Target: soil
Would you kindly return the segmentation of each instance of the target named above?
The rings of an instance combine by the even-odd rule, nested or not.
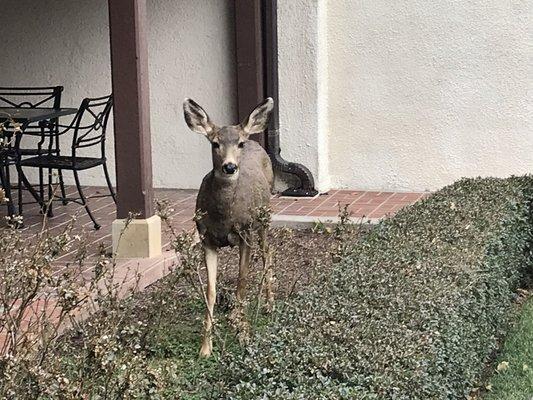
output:
[[[269,230],[268,241],[271,250],[274,279],[273,289],[276,300],[284,300],[296,294],[309,284],[316,272],[327,270],[331,268],[341,243],[352,242],[366,232],[370,228],[353,225],[343,231],[342,238],[335,234],[335,227],[330,228],[319,226],[312,230],[297,230],[285,228],[274,228]],[[227,312],[233,308],[238,278],[239,250],[237,246],[219,249],[217,280],[217,303],[216,308],[218,312]],[[248,300],[253,302],[257,300],[264,274],[263,260],[256,240],[256,245],[252,253],[252,257],[247,292]],[[173,293],[184,299],[199,295],[191,290],[190,282],[182,281]],[[145,290],[149,292],[160,290],[168,290],[168,279],[162,279]],[[205,266],[201,265],[201,271],[202,283],[206,282]],[[145,297],[141,294],[140,298]]]
[[[310,282],[316,271],[331,268],[333,255],[338,247],[338,241],[330,233],[314,233],[310,231],[284,229],[272,229],[269,236],[269,243],[272,253],[272,261],[274,276],[274,289],[275,297],[285,299],[296,293]],[[219,293],[221,293],[220,305],[223,306],[225,301],[224,295],[233,292],[237,286],[238,278],[238,265],[239,255],[238,248],[225,248],[220,251],[219,260]],[[256,295],[264,273],[262,258],[259,249],[255,249],[252,258],[250,272],[250,281],[248,293],[249,297]]]

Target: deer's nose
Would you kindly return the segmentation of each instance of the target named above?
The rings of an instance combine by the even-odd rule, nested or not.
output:
[[[222,168],[225,174],[234,174],[237,170],[238,168],[236,164],[230,163],[226,163],[228,164],[224,164]]]

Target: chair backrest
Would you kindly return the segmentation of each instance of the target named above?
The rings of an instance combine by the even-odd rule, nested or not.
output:
[[[51,87],[0,87],[0,108],[53,108],[57,109],[61,107],[61,95],[64,88],[61,86],[55,86]],[[31,124],[26,128],[26,132],[40,132],[40,128],[38,124]],[[57,121],[54,121],[57,126]]]
[[[61,94],[64,88],[61,86],[56,86],[52,87],[0,87],[0,107],[12,108],[34,108],[41,107],[60,108]]]
[[[87,98],[83,100],[79,109],[74,119],[73,124],[74,132],[72,146],[72,151],[73,157],[76,157],[76,150],[100,145],[103,158],[105,154],[105,143],[107,127],[113,104],[113,97],[111,95],[98,98]]]

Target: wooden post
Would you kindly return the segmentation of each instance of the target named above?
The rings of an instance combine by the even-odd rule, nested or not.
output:
[[[262,10],[261,0],[235,0],[235,26],[237,81],[238,115],[239,121],[243,121],[253,109],[258,104],[265,98],[265,86],[263,66]],[[265,146],[265,134],[252,135],[252,139],[256,140],[263,146]]]
[[[148,64],[146,0],[108,0],[111,50],[112,80],[114,99],[114,125],[117,185],[117,220],[112,223],[113,250],[119,258],[152,257],[161,255],[161,222],[158,216],[154,216],[152,177]],[[128,223],[129,212],[137,214],[136,219]]]
[[[146,0],[109,0],[109,19],[111,48],[112,80],[114,99],[114,126],[117,187],[117,218],[127,218],[130,212],[138,213],[140,218],[150,218],[153,214],[153,201],[150,122],[147,34]]]

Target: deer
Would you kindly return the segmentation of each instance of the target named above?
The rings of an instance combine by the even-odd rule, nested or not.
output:
[[[239,246],[239,267],[236,294],[237,305],[244,300],[248,278],[251,253],[251,246],[248,240],[249,234],[254,227],[254,219],[253,210],[269,204],[274,177],[271,161],[264,149],[255,141],[250,139],[250,135],[263,132],[267,128],[269,117],[274,105],[273,98],[266,98],[238,125],[216,126],[201,106],[187,97],[183,104],[185,122],[192,131],[204,135],[211,144],[212,169],[203,179],[197,196],[196,207],[196,226],[204,253],[204,260],[207,273],[207,286],[205,294],[206,310],[200,356],[210,357],[213,348],[211,335],[216,297],[217,267],[217,252],[219,248],[230,246]],[[262,232],[261,236],[266,240],[266,233]]]

